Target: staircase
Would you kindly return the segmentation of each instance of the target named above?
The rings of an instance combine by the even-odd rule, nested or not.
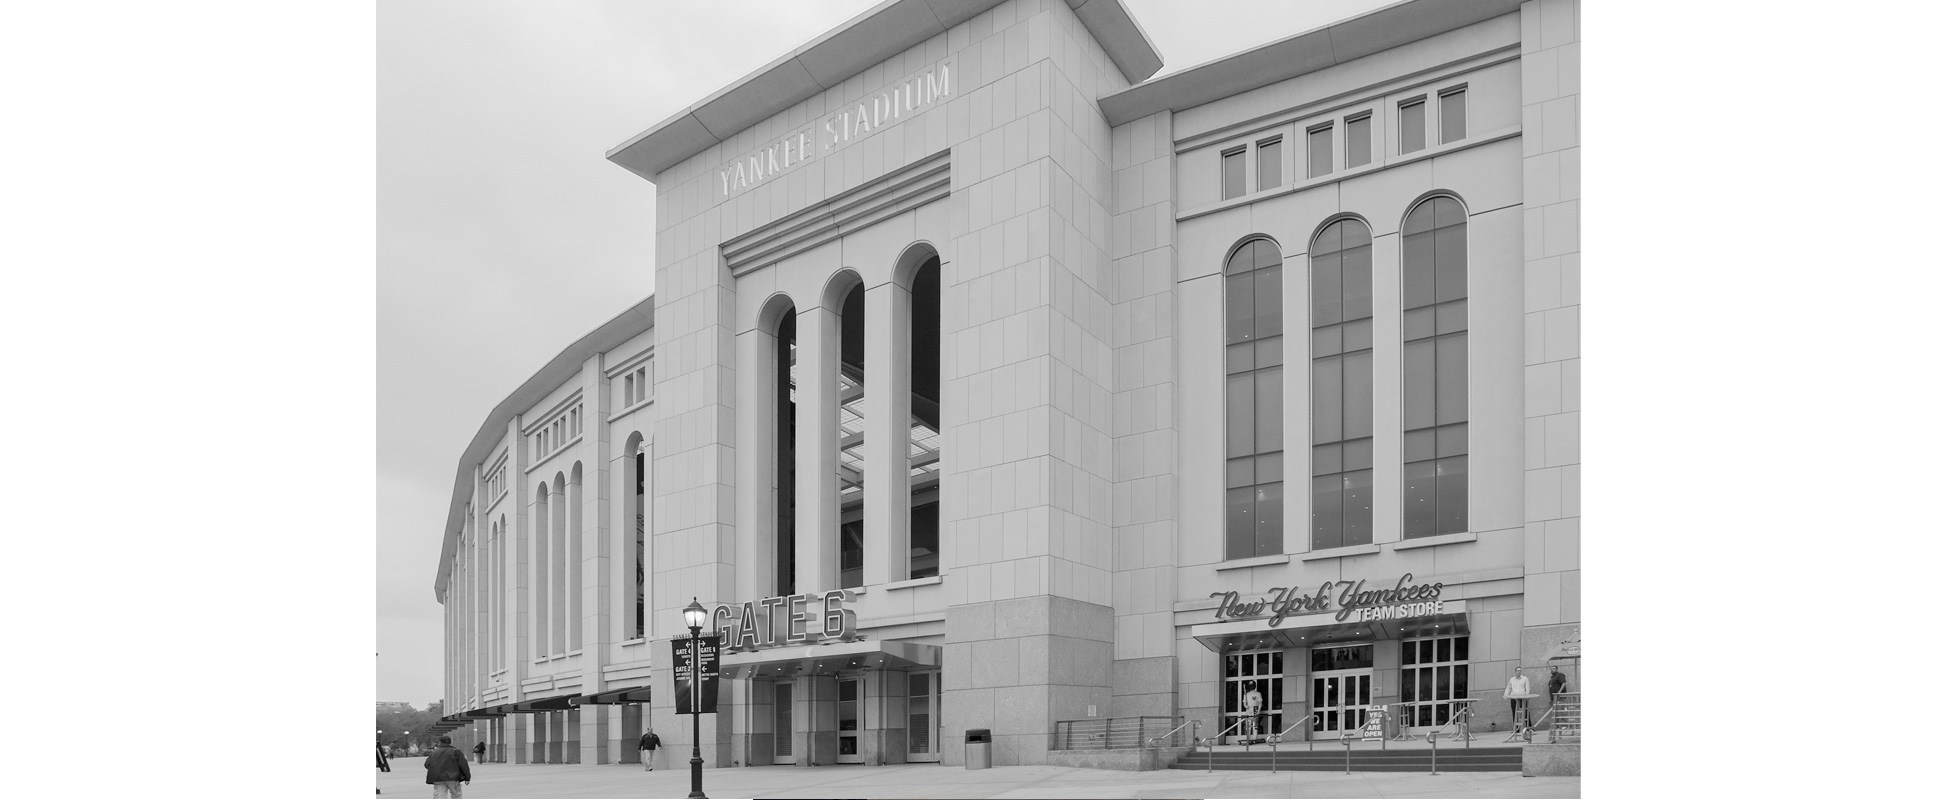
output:
[[[1427,748],[1377,749],[1377,744],[1368,750],[1355,743],[1351,752],[1351,769],[1356,772],[1428,772],[1434,769],[1443,772],[1522,772],[1522,750],[1519,746],[1459,747],[1439,749],[1437,757]],[[1344,748],[1336,743],[1327,748],[1323,742],[1314,750],[1278,749],[1275,768],[1280,771],[1313,771],[1344,772],[1347,764]],[[1240,747],[1217,748],[1214,755],[1214,770],[1268,771],[1272,770],[1272,755],[1268,747],[1254,747],[1248,753]],[[1170,769],[1202,771],[1211,768],[1207,748],[1197,747],[1181,757]]]
[[[1580,694],[1572,692],[1559,694],[1551,711],[1551,742],[1580,741]]]

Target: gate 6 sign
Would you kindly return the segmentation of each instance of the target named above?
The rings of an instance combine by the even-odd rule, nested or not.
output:
[[[821,640],[851,641],[856,639],[856,612],[843,605],[856,600],[856,593],[839,589],[825,592],[777,597],[744,603],[738,606],[717,605],[712,612],[712,623],[729,649],[738,651],[792,645],[813,644]]]

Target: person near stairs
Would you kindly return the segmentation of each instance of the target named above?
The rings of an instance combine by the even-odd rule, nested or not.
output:
[[[1528,697],[1531,693],[1531,682],[1519,665],[1505,687],[1504,697],[1510,699],[1514,730],[1519,731],[1528,723]]]

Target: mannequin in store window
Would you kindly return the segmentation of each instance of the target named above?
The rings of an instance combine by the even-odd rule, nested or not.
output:
[[[1242,707],[1245,711],[1247,719],[1245,733],[1246,738],[1260,734],[1263,724],[1263,713],[1264,697],[1255,684],[1248,684],[1248,689],[1242,700]]]

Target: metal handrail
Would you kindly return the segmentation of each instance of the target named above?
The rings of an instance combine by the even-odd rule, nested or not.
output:
[[[1567,698],[1578,696],[1578,692],[1560,692],[1549,695],[1549,707],[1544,711],[1543,715],[1535,720],[1524,732],[1525,741],[1532,741],[1532,735],[1534,729],[1550,718]],[[1552,743],[1557,742],[1560,734],[1560,728],[1553,726],[1550,730]]]
[[[1287,735],[1298,727],[1311,721],[1308,713],[1305,719],[1300,720],[1279,733],[1274,738],[1266,739],[1271,748],[1272,773],[1276,773],[1277,749],[1277,744]],[[1308,735],[1308,749],[1310,738]]]
[[[1457,724],[1456,720],[1466,715],[1472,716],[1473,703],[1480,698],[1458,699],[1450,702],[1463,704],[1441,727]],[[1473,736],[1471,731],[1457,730],[1457,735],[1463,739],[1465,748],[1471,748]],[[1430,742],[1432,736],[1434,732],[1430,732]]]
[[[1245,722],[1247,718],[1239,717],[1236,722],[1205,740],[1208,751],[1208,764],[1205,771],[1213,772],[1214,747],[1218,739],[1227,735]]]
[[[1169,739],[1184,728],[1194,725],[1195,727],[1191,738],[1200,739],[1201,719],[1191,719],[1161,735],[1148,740],[1146,746],[1150,748],[1157,747],[1162,740]]]

